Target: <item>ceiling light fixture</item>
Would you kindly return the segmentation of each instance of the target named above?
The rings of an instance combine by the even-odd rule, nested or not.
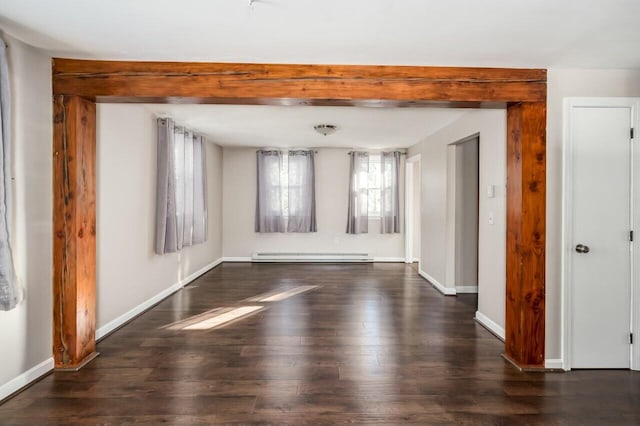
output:
[[[337,130],[337,126],[330,124],[319,124],[314,126],[314,130],[319,133],[325,136],[332,134]]]

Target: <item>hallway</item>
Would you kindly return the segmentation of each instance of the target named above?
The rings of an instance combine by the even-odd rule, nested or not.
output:
[[[474,321],[476,295],[443,296],[417,275],[412,266],[391,263],[330,265],[224,263],[97,344],[100,356],[78,372],[55,372],[0,406],[0,424],[17,424],[291,424],[523,424],[640,424],[640,373],[628,371],[576,371],[568,373],[521,373],[501,359],[504,344]],[[234,308],[256,306],[254,313],[219,328],[208,328],[210,316],[192,318],[215,308]],[[317,286],[300,288],[298,294],[279,293],[302,286]]]

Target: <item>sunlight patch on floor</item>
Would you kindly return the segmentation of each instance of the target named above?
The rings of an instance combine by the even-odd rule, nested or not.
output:
[[[260,311],[266,309],[266,305],[256,305],[256,303],[269,303],[280,302],[296,295],[304,293],[315,289],[322,286],[310,285],[308,286],[299,286],[291,288],[285,290],[279,289],[246,299],[242,302],[250,302],[253,304],[233,307],[216,308],[208,311],[165,326],[160,328],[171,330],[208,330],[221,327],[237,320],[242,319]]]
[[[233,321],[244,317],[263,309],[263,306],[242,306],[244,307],[239,307],[212,317],[196,322],[182,328],[182,330],[206,330],[219,327]]]
[[[264,309],[264,306],[244,306],[240,307],[230,307],[216,308],[201,314],[178,321],[161,328],[171,330],[206,330],[222,326],[234,321],[248,316]]]
[[[292,288],[287,290],[267,293],[247,299],[248,302],[259,302],[264,303],[281,301],[296,295],[318,288],[319,286],[311,285],[313,286],[300,286]]]

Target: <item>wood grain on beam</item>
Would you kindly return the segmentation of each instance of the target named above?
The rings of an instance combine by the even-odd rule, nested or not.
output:
[[[235,99],[247,104],[254,103],[256,99],[274,99],[287,98],[330,101],[359,100],[378,100],[456,102],[537,102],[546,100],[546,70],[531,69],[469,68],[393,66],[304,65],[208,63],[139,62],[99,61],[53,59],[53,94],[74,95],[104,101],[113,96],[129,103],[141,98],[156,99],[166,103],[181,102],[184,97],[195,103],[207,103],[208,99]]]
[[[545,336],[545,241],[546,159],[546,104],[541,102],[515,104],[508,106],[507,114],[507,268],[505,356],[522,368],[544,368]]]
[[[53,351],[56,368],[74,369],[95,356],[95,311],[96,249],[95,164],[96,160],[96,104],[76,96],[54,96],[54,127],[53,174],[54,212],[53,216],[54,242],[53,294],[54,298]]]

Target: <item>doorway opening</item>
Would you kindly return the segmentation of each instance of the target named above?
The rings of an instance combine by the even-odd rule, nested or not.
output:
[[[421,198],[421,156],[418,154],[406,159],[405,171],[406,175],[405,180],[405,215],[406,219],[405,230],[405,263],[417,263],[418,272],[420,270],[421,248],[421,213],[422,209]]]
[[[478,293],[478,259],[479,223],[479,134],[475,134],[448,145],[447,171],[448,175],[447,194],[447,240],[448,244],[447,269],[447,282],[453,282],[457,293]]]

